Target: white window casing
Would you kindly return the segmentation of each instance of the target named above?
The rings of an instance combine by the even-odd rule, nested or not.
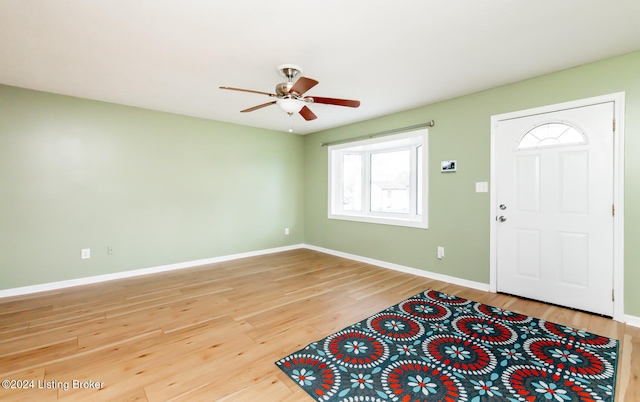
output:
[[[428,175],[426,170],[428,153],[428,128],[400,134],[329,146],[329,182],[328,219],[334,219],[421,228],[428,228]],[[373,176],[377,178],[374,183]]]

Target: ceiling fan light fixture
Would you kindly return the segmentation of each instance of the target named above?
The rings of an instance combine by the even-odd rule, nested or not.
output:
[[[289,113],[298,113],[304,106],[304,102],[296,99],[285,98],[283,99],[278,99],[276,103],[284,112]]]

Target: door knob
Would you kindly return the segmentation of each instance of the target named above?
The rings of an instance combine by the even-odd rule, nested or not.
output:
[[[507,209],[506,205],[502,204],[498,207],[502,210],[503,210]]]
[[[508,219],[504,216],[500,216],[495,219],[500,222],[504,222]]]

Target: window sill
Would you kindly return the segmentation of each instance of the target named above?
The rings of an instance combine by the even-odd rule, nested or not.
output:
[[[357,215],[349,215],[329,214],[328,219],[360,222],[378,224],[424,229],[428,229],[428,225],[426,221],[397,218]]]

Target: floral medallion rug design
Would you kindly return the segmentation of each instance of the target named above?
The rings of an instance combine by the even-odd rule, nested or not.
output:
[[[432,290],[427,290],[308,346],[276,362],[277,366],[317,401],[558,401],[614,401],[618,346],[616,340]]]

